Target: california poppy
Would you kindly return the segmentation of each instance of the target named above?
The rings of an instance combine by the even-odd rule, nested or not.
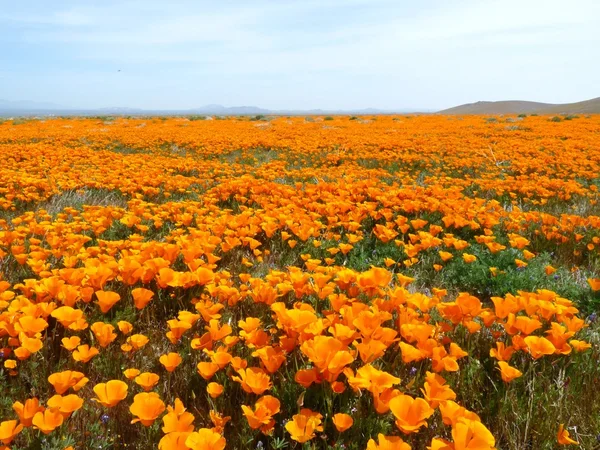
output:
[[[129,409],[132,415],[137,417],[130,422],[133,423],[140,422],[145,426],[150,426],[166,408],[164,403],[160,398],[158,394],[154,392],[143,392],[135,396],[132,404]]]
[[[111,380],[105,383],[99,383],[92,388],[97,397],[95,400],[104,406],[109,407],[114,407],[122,400],[126,398],[128,389],[127,384],[119,380]]]

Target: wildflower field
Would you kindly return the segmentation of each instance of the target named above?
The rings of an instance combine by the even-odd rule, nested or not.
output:
[[[600,116],[454,117],[426,116],[227,118],[74,118],[39,120],[7,120],[0,124],[0,448],[7,449],[369,449],[511,449],[598,448],[600,429],[600,326],[595,317],[600,304]]]

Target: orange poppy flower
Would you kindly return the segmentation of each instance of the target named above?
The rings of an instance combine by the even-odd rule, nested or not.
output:
[[[127,344],[131,345],[132,349],[134,350],[138,350],[145,346],[149,341],[149,340],[145,335],[139,334],[134,334],[127,339]]]
[[[154,392],[145,392],[136,395],[132,404],[129,409],[132,415],[137,417],[130,422],[133,423],[141,422],[145,426],[150,426],[158,417],[158,416],[164,412],[166,408],[164,403],[160,398],[158,394]]]
[[[127,379],[132,380],[136,378],[141,372],[141,371],[135,368],[130,368],[125,370],[124,369],[123,373]]]
[[[185,443],[191,450],[222,450],[225,448],[226,442],[225,438],[218,433],[206,428],[202,428],[195,432],[191,433],[186,440]]]
[[[20,333],[25,333],[28,337],[32,337],[40,333],[48,327],[47,321],[42,318],[37,318],[30,316],[24,316],[19,319],[15,325],[15,330]]]
[[[18,423],[18,421],[14,420],[9,420],[7,421],[0,422],[0,442],[6,445],[10,444],[14,439],[23,429],[23,425]]]
[[[157,374],[149,372],[144,372],[139,375],[134,379],[135,383],[142,387],[146,392],[150,391],[159,382],[160,378]]]
[[[121,297],[118,293],[110,291],[96,291],[96,296],[98,300],[97,303],[102,313],[106,313],[119,301]]]
[[[90,347],[86,344],[87,345],[81,345],[77,347],[77,350],[72,353],[72,356],[75,361],[86,363],[99,353],[98,349],[94,347]]]
[[[265,346],[257,350],[252,353],[252,356],[259,357],[264,366],[269,373],[273,373],[277,371],[286,360],[286,356],[280,348],[274,348],[271,346]]]
[[[185,442],[192,432],[170,432],[161,438],[158,444],[158,450],[188,450],[189,448]]]
[[[228,416],[223,417],[222,415],[212,409],[209,413],[209,416],[214,426],[212,430],[218,433],[223,433],[224,428],[227,423],[232,419]]]
[[[543,337],[533,336],[529,336],[524,338],[524,342],[526,346],[526,349],[534,359],[538,359],[543,356],[553,354],[556,350],[555,346],[547,339]]]
[[[464,262],[468,264],[473,262],[477,260],[477,257],[474,255],[466,253],[463,253],[462,256]]]
[[[143,288],[136,288],[131,291],[135,307],[139,310],[143,309],[152,299],[154,296],[154,292],[150,290]]]
[[[587,281],[593,292],[600,291],[600,278],[588,278]]]
[[[49,408],[57,410],[62,414],[65,419],[69,417],[73,412],[79,409],[83,406],[84,400],[73,393],[67,396],[55,395],[48,400],[47,404]]]
[[[193,422],[195,418],[194,415],[188,412],[179,398],[176,398],[173,406],[167,406],[168,413],[163,418],[163,426],[162,430],[164,433],[187,432],[192,432],[194,428]]]
[[[108,346],[111,342],[115,340],[117,336],[114,332],[114,327],[110,324],[102,322],[95,322],[90,328],[98,342],[99,345],[104,348]]]
[[[569,341],[569,343],[573,349],[577,352],[581,352],[591,348],[593,346],[589,343],[581,340],[577,340],[573,339]]]
[[[413,398],[407,395],[400,395],[390,400],[389,405],[390,409],[396,419],[396,425],[404,434],[416,433],[423,426],[427,426],[426,420],[435,412],[423,398]]]
[[[245,405],[242,405],[242,410],[248,421],[249,426],[253,429],[258,429],[259,427],[264,434],[270,431],[274,425],[273,415],[279,413],[280,409],[280,403],[278,399],[269,395],[265,395],[258,400],[255,404],[254,410]]]
[[[443,251],[439,251],[439,254],[442,260],[443,261],[445,262],[453,258],[453,254],[448,252]]]
[[[459,420],[464,418],[475,421],[481,421],[478,415],[473,412],[469,411],[452,400],[448,400],[443,402],[439,404],[439,408],[442,416],[443,423],[447,425],[454,426]]]
[[[403,441],[400,437],[396,436],[386,436],[380,433],[378,436],[378,443],[373,439],[369,439],[366,450],[411,450],[411,446]]]
[[[111,380],[106,383],[100,383],[94,386],[93,390],[97,397],[95,400],[104,406],[110,408],[116,406],[121,401],[126,398],[128,389],[127,384],[119,380]]]
[[[57,394],[61,395],[65,392],[70,388],[76,386],[80,381],[84,379],[84,373],[68,370],[66,371],[51,374],[48,378],[49,383],[52,384]]]
[[[432,408],[437,408],[440,403],[449,400],[454,400],[456,397],[456,393],[446,384],[446,380],[439,375],[427,371],[426,376],[426,380],[424,384],[424,389],[421,389],[425,399]]]
[[[81,310],[73,308],[69,306],[61,306],[53,311],[51,314],[52,317],[56,318],[58,322],[65,327],[69,327],[73,324],[80,320],[84,317],[84,312]]]
[[[31,399],[27,399],[24,404],[18,401],[12,404],[12,409],[17,413],[20,422],[24,427],[28,427],[32,425],[32,420],[36,413],[45,410],[39,403],[39,401],[36,397]]]
[[[197,366],[197,370],[200,375],[206,380],[210,380],[219,369],[220,369],[218,365],[212,362],[200,362]]]
[[[317,431],[323,431],[323,426],[321,425],[322,415],[309,409],[303,408],[299,414],[294,415],[292,419],[286,423],[285,427],[292,439],[302,444],[314,438]]]
[[[48,434],[55,430],[55,429],[63,424],[64,418],[62,414],[58,410],[52,409],[46,409],[45,411],[36,413],[32,421],[34,427],[38,429],[44,434]]]
[[[272,385],[268,374],[267,374],[260,368],[251,367],[246,369],[241,369],[237,371],[239,377],[237,376],[232,377],[232,380],[240,383],[244,391],[248,393],[253,393],[259,395],[263,394],[266,390],[270,389]]]
[[[72,336],[70,337],[66,337],[61,340],[62,346],[69,351],[73,351],[80,344],[81,340],[78,336]]]
[[[212,382],[207,385],[207,392],[211,397],[212,399],[217,398],[222,394],[224,389],[222,385],[218,383]]]
[[[515,368],[511,366],[505,361],[499,361],[498,364],[502,379],[504,382],[508,383],[522,376],[522,372]]]
[[[133,325],[129,322],[125,321],[119,321],[117,324],[118,327],[121,332],[122,333],[126,335],[130,333],[133,329]]]
[[[338,432],[343,432],[349,429],[353,424],[353,420],[351,416],[347,414],[343,413],[337,413],[331,418]]]
[[[354,361],[354,358],[343,343],[337,339],[327,336],[317,336],[312,339],[303,343],[301,347],[301,350],[321,372],[326,381],[334,382],[346,366]]]
[[[511,346],[506,347],[503,342],[496,342],[496,349],[490,349],[490,357],[497,359],[499,361],[509,361],[516,350]]]
[[[182,361],[181,356],[177,353],[172,352],[167,354],[163,355],[159,358],[159,362],[163,365],[168,372],[172,372],[179,366]]]
[[[468,449],[491,450],[495,450],[495,439],[489,430],[479,421],[462,418],[453,426],[452,435],[455,449]]]
[[[570,435],[568,431],[564,428],[564,424],[560,424],[559,429],[557,435],[557,440],[559,444],[564,445],[578,445],[580,444],[576,441],[570,438]]]

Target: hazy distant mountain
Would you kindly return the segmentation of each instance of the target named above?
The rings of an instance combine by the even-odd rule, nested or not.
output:
[[[216,104],[213,104],[189,110],[190,113],[199,114],[206,114],[229,115],[249,115],[268,114],[272,111],[254,106],[247,106],[227,107],[220,105]]]
[[[15,102],[0,100],[0,115],[6,116],[59,115],[80,115],[84,116],[105,115],[205,115],[233,116],[238,115],[334,115],[338,114],[357,115],[366,115],[423,112],[433,112],[425,109],[408,109],[384,110],[372,108],[349,110],[320,109],[302,110],[291,109],[287,110],[274,110],[251,106],[241,106],[227,107],[217,104],[212,104],[190,109],[179,109],[149,110],[137,108],[122,107],[94,108],[70,108],[50,103],[23,101]]]
[[[555,104],[524,101],[495,101],[497,102],[482,101],[462,105],[440,111],[439,114],[467,115],[474,114],[529,114],[533,113],[542,114],[574,114],[579,113],[583,114],[600,113],[600,97],[580,102],[563,104]]]
[[[100,108],[91,111],[98,114],[108,114],[125,115],[138,114],[143,112],[143,109],[123,107],[110,107],[106,108]]]

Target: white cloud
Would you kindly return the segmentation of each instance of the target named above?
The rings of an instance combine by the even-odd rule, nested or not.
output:
[[[426,0],[410,3],[393,0],[330,0],[230,2],[150,1],[64,2],[55,8],[33,13],[17,8],[0,13],[0,28],[7,23],[13,31],[10,38],[32,49],[49,48],[71,69],[59,72],[51,67],[55,84],[78,78],[77,82],[64,82],[73,91],[86,89],[81,77],[97,81],[97,89],[120,93],[126,105],[143,102],[141,87],[162,86],[173,91],[177,86],[189,84],[189,89],[196,89],[195,79],[214,87],[210,95],[226,97],[232,92],[252,103],[263,104],[291,99],[298,102],[320,101],[323,107],[359,102],[364,106],[398,107],[400,102],[433,107],[497,96],[509,96],[551,101],[580,100],[591,87],[591,74],[600,71],[600,63],[591,56],[600,42],[600,2],[589,0],[565,1],[549,0],[457,1]],[[555,77],[554,87],[540,81],[551,74]],[[124,68],[119,77],[106,75],[116,73],[116,68]],[[256,99],[242,90],[255,90]],[[301,97],[286,91],[304,92]],[[203,97],[196,100],[182,97],[203,104]]]

